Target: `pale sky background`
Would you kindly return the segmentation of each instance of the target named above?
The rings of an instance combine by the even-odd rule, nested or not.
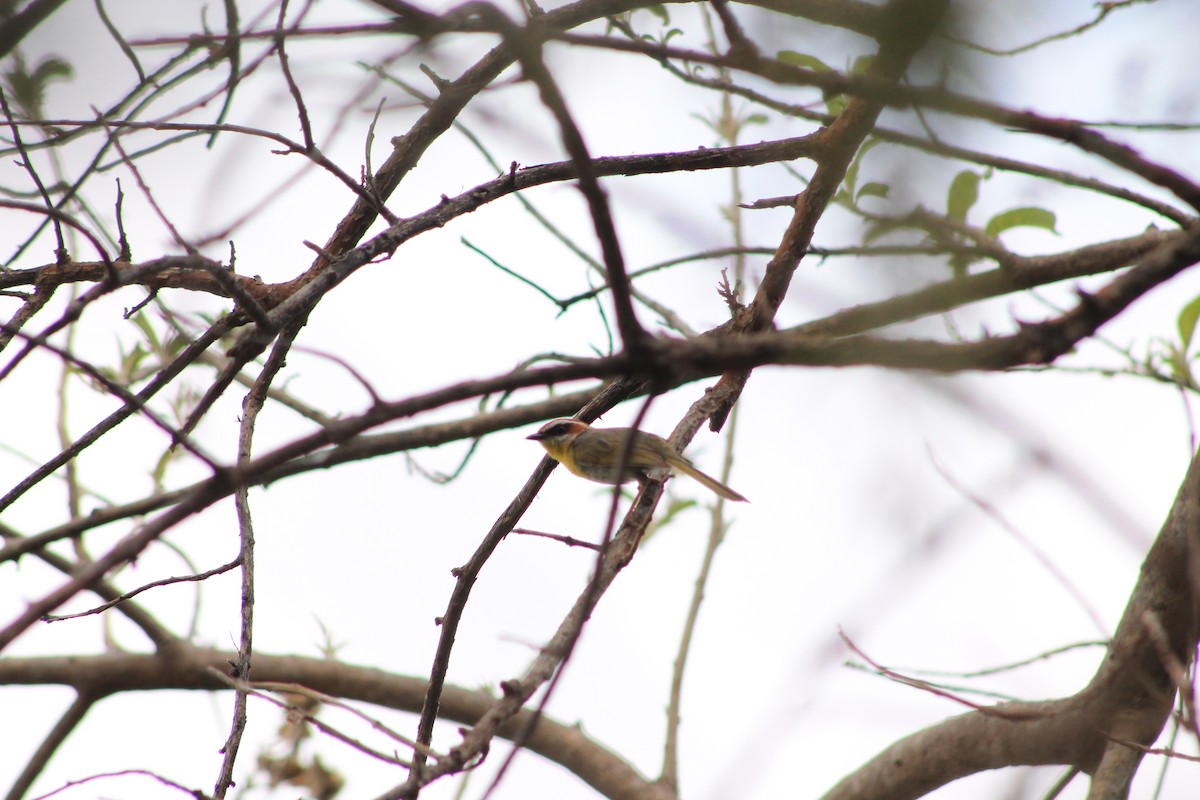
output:
[[[717,559],[686,677],[681,775],[688,799],[816,797],[886,744],[962,710],[954,704],[847,667],[839,627],[877,661],[904,669],[975,670],[1106,635],[1116,626],[1146,548],[1168,511],[1191,454],[1191,408],[1175,389],[1143,379],[1077,372],[935,377],[870,369],[757,370],[742,399],[733,486],[748,496]],[[463,563],[541,457],[529,428],[488,437],[459,481],[435,487],[393,456],[290,479],[252,493],[258,557],[256,650],[317,656],[327,628],[344,661],[425,677],[457,565]],[[563,297],[588,288],[586,268],[506,199],[405,245],[392,260],[365,268],[321,302],[299,343],[347,359],[388,400],[507,369],[532,353],[587,354],[606,343],[593,306],[555,318],[556,308],[461,245],[460,236]],[[688,511],[645,545],[596,610],[548,710],[657,776],[671,667],[706,534],[707,513]],[[1161,2],[1123,10],[1085,38],[1050,45],[1019,59],[973,58],[950,74],[950,86],[1022,108],[1092,120],[1194,121],[1198,117],[1193,36],[1200,14],[1189,3]],[[483,572],[461,627],[448,680],[476,688],[519,675],[585,585],[593,556],[544,540],[510,535]],[[233,698],[196,693],[162,693],[106,699],[55,756],[35,795],[96,772],[144,768],[209,792],[216,777]],[[662,71],[618,57],[553,49],[550,58],[595,155],[636,153],[716,144],[695,114],[716,108],[717,97],[686,90]],[[195,142],[142,161],[147,179],[184,235],[201,237],[228,224],[300,167],[300,157],[269,156],[270,143],[225,138],[211,154]],[[724,173],[607,180],[630,268],[729,242],[718,208],[728,199]],[[298,274],[350,204],[348,191],[316,172],[235,235],[239,271],[277,282]],[[1009,206],[1046,204],[1058,213],[1058,234],[1020,231],[1004,238],[1019,253],[1045,253],[1138,233],[1154,220],[1143,210],[1011,175],[985,181],[974,224]],[[29,39],[26,58],[68,52],[77,76],[51,94],[53,113],[81,119],[121,94],[134,78],[86,3],[74,1]],[[802,266],[778,322],[787,326],[942,276],[928,265],[810,261]],[[0,483],[9,487],[56,451],[51,396],[57,361],[37,356],[0,389],[5,417]],[[462,119],[487,138],[499,163],[541,164],[562,154],[527,84],[485,98]],[[330,117],[364,82],[352,60],[374,60],[395,46],[383,37],[364,41],[290,45],[293,66],[324,138]],[[117,503],[149,492],[148,464],[164,437],[144,426],[124,426],[80,458],[82,481]],[[72,696],[64,689],[3,688],[0,697],[0,783],[7,787]],[[389,205],[404,216],[495,176],[485,162],[453,132],[435,147]],[[1094,13],[1088,2],[973,4],[977,39],[1004,48],[1076,26]],[[521,525],[596,540],[608,514],[609,492],[556,470]],[[1141,358],[1157,339],[1173,339],[1178,310],[1200,293],[1200,275],[1186,274],[1144,298],[1102,335]],[[722,322],[726,309],[714,290],[723,263],[702,262],[661,273],[642,287],[702,329]],[[415,115],[392,86],[353,105],[327,154],[356,175],[371,111],[382,93],[389,101],[372,156],[376,166]],[[974,685],[1032,700],[1074,693],[1088,680],[1103,652],[1095,647]],[[300,351],[288,357],[287,389],[328,412],[357,413],[370,401],[339,365]],[[956,165],[935,166],[883,145],[866,159],[873,179],[893,181],[893,197],[941,208]],[[1113,173],[1065,146],[934,120],[950,141],[1097,176]],[[174,530],[168,538],[205,570],[237,554],[233,504],[223,503]],[[290,102],[274,64],[241,87],[231,121],[299,134]],[[89,309],[77,344],[82,355],[106,364],[134,334],[119,314],[142,296],[130,289]],[[202,4],[128,1],[108,10],[132,39],[193,31]],[[582,798],[596,795],[560,768],[523,753],[496,798]],[[110,215],[112,177],[121,176],[136,257],[178,251],[119,168],[94,182],[91,201]],[[231,573],[203,585],[197,641],[231,649],[237,638],[237,578]],[[103,626],[93,618],[31,629],[5,655],[100,652]],[[320,739],[321,759],[350,779],[343,797],[371,797],[403,779],[402,773]],[[1023,780],[1038,797],[1063,770],[1051,768],[980,775],[938,791],[936,798],[1012,797]],[[61,580],[31,559],[0,566],[0,619],[6,619]],[[65,510],[61,486],[48,481],[5,513],[5,523],[30,534],[59,523]],[[953,314],[966,336],[1050,313],[1034,299],[1007,299]],[[596,248],[578,191],[563,184],[526,195],[590,250]],[[1192,176],[1200,175],[1196,133],[1136,134],[1139,148]],[[242,392],[230,391],[199,431],[211,453],[233,457]],[[840,68],[854,39],[805,27],[778,46],[813,52]],[[171,793],[144,777],[97,781],[57,797],[161,797]],[[145,603],[179,631],[197,606],[191,584],[156,590]],[[118,580],[125,588],[192,570],[160,545]],[[311,430],[312,425],[278,408],[260,418],[256,453]],[[800,185],[777,166],[743,171],[746,200],[796,192]],[[692,384],[655,401],[644,427],[665,434],[705,384]],[[466,40],[421,56],[444,77],[454,77],[485,49],[483,40]],[[253,702],[241,780],[281,720],[275,708]],[[113,406],[76,385],[71,396],[71,430],[80,435]],[[786,211],[747,212],[748,243],[777,243]],[[1161,798],[1194,799],[1200,765],[1172,763]],[[1060,363],[1082,369],[1123,363],[1107,344],[1092,341]],[[854,243],[861,234],[842,213],[831,213],[818,231],[817,245]],[[704,429],[688,452],[705,471],[717,472],[724,444]],[[320,2],[313,23],[366,19],[362,3]],[[453,470],[465,445],[412,454],[428,470]],[[507,748],[499,742],[463,796],[480,797]],[[747,130],[747,140],[807,132],[808,125],[773,117],[769,126]],[[977,509],[946,477],[993,505],[1020,537]],[[145,649],[143,637],[115,615],[111,627],[123,648]],[[226,305],[176,292],[167,299],[178,308],[212,312]],[[1134,797],[1150,798],[1160,762],[1150,757],[1140,773]],[[689,9],[671,7],[672,22],[694,36],[703,29]],[[371,709],[399,731],[413,733],[416,717]],[[129,530],[118,525],[88,535],[95,552]],[[185,460],[169,472],[173,487],[204,475]],[[609,412],[603,424],[626,424],[637,414],[636,401]],[[457,778],[425,789],[428,800],[454,797]],[[470,414],[464,403],[417,419],[415,424]],[[669,490],[707,502],[701,489],[681,478]],[[435,747],[458,742],[453,723],[440,726]],[[1072,585],[1047,570],[1023,540],[1032,542]],[[4,186],[22,182],[11,160],[0,165]],[[934,318],[911,330],[939,336],[946,327]],[[0,226],[6,258],[20,231]],[[370,738],[344,714],[324,719]],[[1039,293],[1069,303],[1069,285]],[[425,90],[430,84],[407,65],[402,75]],[[1077,780],[1062,797],[1082,798],[1086,783]],[[1029,446],[1046,449],[1050,464],[1031,460]],[[15,267],[49,261],[49,247]],[[85,595],[64,610],[91,607]],[[913,127],[893,113],[884,123]]]

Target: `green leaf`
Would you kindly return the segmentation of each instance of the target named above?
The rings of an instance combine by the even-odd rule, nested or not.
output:
[[[785,50],[777,52],[776,57],[782,63],[821,72],[829,72],[833,70],[814,56],[789,50]]]
[[[864,184],[857,194],[857,200],[861,200],[864,197],[873,196],[887,199],[890,187],[886,184],[879,182],[869,182]]]
[[[1188,352],[1200,315],[1200,296],[1198,296],[1182,308],[1177,320],[1177,324],[1180,335],[1181,349],[1184,353]]]
[[[55,78],[70,79],[73,75],[73,69],[69,63],[57,57],[51,57],[40,63],[31,76],[35,81],[44,87]]]
[[[1046,209],[1034,207],[1021,207],[1008,210],[1000,213],[991,218],[985,227],[985,231],[988,236],[994,237],[1007,230],[1017,227],[1035,227],[1042,228],[1056,234],[1058,233],[1055,228],[1056,216],[1053,212]]]
[[[18,60],[16,68],[4,72],[3,77],[17,103],[28,115],[36,117],[43,116],[42,107],[46,91],[50,83],[56,79],[70,79],[73,75],[73,71],[69,63],[58,57],[53,56],[44,60],[30,71],[23,61]]]
[[[868,138],[859,149],[845,173],[843,183],[848,188],[850,193],[854,194],[856,190],[859,173],[863,159],[869,151],[879,144],[881,140],[873,138]]]
[[[163,349],[168,357],[174,357],[183,351],[185,347],[191,344],[191,340],[186,337],[179,335],[172,335],[165,342]]]
[[[665,5],[659,4],[647,6],[645,8],[659,18],[664,26],[670,24],[670,15]]]
[[[136,328],[142,333],[145,340],[150,344],[153,349],[159,349],[160,343],[157,334],[154,329],[152,323],[146,314],[138,313],[132,320]]]
[[[979,175],[969,170],[964,170],[956,175],[950,186],[947,197],[947,216],[958,221],[965,221],[968,212],[978,199],[978,187],[981,179]]]

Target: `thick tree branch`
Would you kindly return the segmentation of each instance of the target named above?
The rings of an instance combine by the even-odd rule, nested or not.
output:
[[[215,673],[226,674],[237,653],[184,646],[163,655],[120,653],[86,656],[0,659],[0,685],[67,685],[92,698],[110,697],[127,692],[170,690],[230,691]],[[293,682],[344,699],[415,713],[420,710],[427,688],[426,680],[320,658],[274,655],[257,652],[249,679],[256,682]],[[630,764],[584,734],[578,726],[561,724],[543,717],[524,740],[524,747],[567,768],[606,797],[627,800],[661,800],[672,797],[637,772]],[[490,693],[445,686],[438,714],[444,719],[470,725],[477,723],[498,700]],[[522,710],[495,729],[498,736],[511,739],[526,730],[531,714]]]
[[[982,771],[1020,765],[1070,764],[1094,775],[1091,798],[1123,799],[1146,746],[1152,745],[1169,719],[1177,686],[1146,624],[1151,614],[1160,625],[1178,664],[1191,664],[1200,638],[1200,509],[1200,453],[1192,461],[1168,517],[1141,567],[1141,574],[1100,668],[1087,686],[1071,698],[1040,703],[1010,703],[954,717],[894,743],[835,786],[823,800],[908,800],[918,798],[956,779]]]

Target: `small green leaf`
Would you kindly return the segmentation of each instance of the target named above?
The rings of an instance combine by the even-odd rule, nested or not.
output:
[[[873,196],[887,199],[890,187],[886,184],[879,182],[869,182],[864,184],[857,194],[857,199],[860,200],[864,197]]]
[[[846,171],[844,179],[844,183],[852,194],[856,192],[858,177],[862,162],[868,152],[880,143],[880,139],[872,138],[868,138],[860,147],[854,158]]]
[[[18,61],[15,69],[5,71],[3,77],[16,102],[30,116],[42,116],[41,110],[45,95],[50,83],[56,79],[70,79],[73,75],[73,71],[69,63],[58,57],[51,57],[44,60],[30,71],[23,61]]]
[[[984,230],[988,236],[994,237],[1007,230],[1017,227],[1035,227],[1042,228],[1056,234],[1058,233],[1055,228],[1056,216],[1053,212],[1046,209],[1034,207],[1020,207],[999,213],[990,219]]]
[[[670,24],[670,18],[669,13],[665,5],[659,4],[647,6],[645,8],[659,18],[664,26]]]
[[[161,486],[164,482],[167,469],[172,461],[176,452],[175,448],[168,448],[160,457],[156,463],[152,473],[152,479],[155,486]]]
[[[1198,296],[1182,308],[1177,320],[1177,324],[1180,335],[1181,349],[1184,353],[1188,352],[1200,315],[1200,296]]]
[[[171,335],[162,347],[168,357],[174,357],[183,351],[191,342],[188,338],[178,335]]]
[[[55,78],[70,79],[73,75],[73,69],[69,63],[57,57],[51,57],[40,63],[31,76],[35,81],[44,86]]]
[[[158,336],[153,327],[152,323],[146,314],[139,313],[132,320],[134,324],[143,335],[144,339],[149,343],[152,349],[157,350],[160,348],[160,342]]]
[[[964,222],[968,212],[978,199],[978,188],[981,179],[979,175],[969,170],[964,170],[956,175],[950,186],[947,197],[947,217]]]
[[[782,63],[821,72],[827,72],[832,71],[825,63],[813,56],[789,50],[785,50],[777,52],[776,57]]]

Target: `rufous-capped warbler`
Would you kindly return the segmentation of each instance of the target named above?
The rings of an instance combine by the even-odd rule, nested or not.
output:
[[[626,428],[593,428],[584,422],[574,418],[559,418],[546,423],[535,433],[525,438],[539,442],[550,456],[576,475],[599,483],[617,484],[645,477],[654,470],[674,469],[691,477],[718,495],[730,501],[748,502],[744,496],[698,469],[660,436]],[[617,474],[621,466],[622,451],[632,435],[622,472]]]

